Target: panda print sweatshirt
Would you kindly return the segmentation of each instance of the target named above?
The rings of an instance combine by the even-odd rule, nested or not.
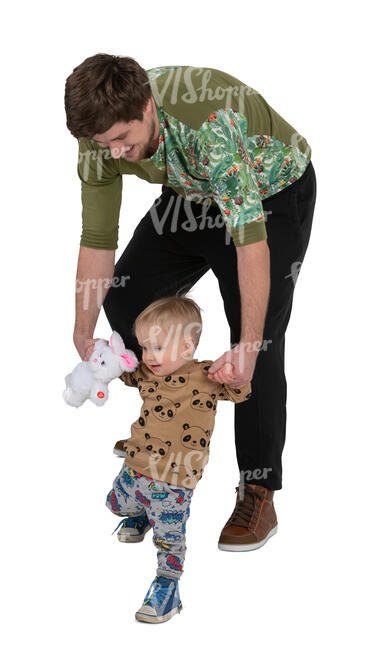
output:
[[[213,432],[218,400],[229,400],[236,403],[243,402],[251,396],[251,381],[239,389],[233,389],[226,384],[215,382],[208,378],[208,370],[214,361],[193,359],[188,361],[172,374],[163,376],[155,375],[141,360],[134,372],[125,371],[119,378],[128,386],[137,388],[143,401],[140,417],[131,425],[131,436],[124,441],[125,462],[130,468],[155,480],[166,482],[179,487],[194,489],[202,475],[204,467],[208,461],[211,437]]]

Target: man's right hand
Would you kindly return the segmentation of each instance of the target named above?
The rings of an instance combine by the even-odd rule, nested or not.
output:
[[[88,361],[90,357],[93,352],[96,341],[101,340],[98,338],[91,338],[86,336],[78,335],[74,333],[73,339],[76,348],[80,356],[83,361]]]

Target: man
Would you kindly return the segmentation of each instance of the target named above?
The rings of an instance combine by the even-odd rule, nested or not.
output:
[[[216,276],[230,329],[231,348],[220,356],[210,368],[210,379],[239,388],[252,379],[252,398],[235,406],[235,444],[240,475],[235,507],[221,533],[218,547],[223,550],[252,550],[263,545],[278,529],[273,500],[274,491],[282,488],[281,457],[285,441],[286,417],[286,382],[284,370],[285,333],[290,316],[296,279],[308,246],[316,197],[316,180],[308,142],[270,106],[258,92],[228,74],[214,69],[174,66],[144,70],[133,58],[98,54],[82,62],[66,80],[65,103],[68,129],[79,141],[78,173],[82,187],[83,225],[77,271],[76,316],[73,341],[82,359],[87,359],[93,350],[95,325],[102,305],[112,328],[120,333],[126,345],[141,358],[141,351],[131,329],[136,316],[153,300],[191,288],[210,268]],[[162,184],[162,193],[136,228],[128,245],[115,265],[123,174],[134,174],[148,182]],[[228,360],[234,365],[230,374],[222,369]],[[121,454],[122,441],[117,442],[116,451]]]

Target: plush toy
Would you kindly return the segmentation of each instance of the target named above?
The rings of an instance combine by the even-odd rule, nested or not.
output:
[[[133,372],[138,364],[138,359],[132,350],[126,349],[122,339],[118,332],[113,331],[109,343],[102,339],[96,341],[94,350],[88,361],[80,362],[69,375],[65,377],[66,388],[63,393],[63,397],[66,403],[72,406],[79,407],[89,398],[96,406],[101,406],[107,401],[109,393],[108,388],[108,383],[121,375],[125,371]]]

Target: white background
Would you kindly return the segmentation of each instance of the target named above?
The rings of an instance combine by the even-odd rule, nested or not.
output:
[[[166,645],[182,649],[210,643],[216,647],[287,648],[368,647],[371,573],[371,431],[371,255],[371,106],[370,33],[365,3],[236,2],[232,3],[103,3],[92,0],[73,3],[21,2],[3,10],[1,101],[2,187],[2,308],[4,374],[1,470],[2,517],[2,647],[75,650]],[[188,524],[185,572],[180,583],[183,611],[167,623],[153,626],[136,622],[134,616],[155,573],[155,553],[150,534],[139,545],[121,545],[111,533],[118,521],[103,504],[122,462],[111,453],[115,440],[126,435],[141,406],[129,389],[113,384],[109,403],[101,410],[88,403],[78,410],[68,408],[61,399],[65,376],[79,360],[72,339],[74,316],[74,284],[81,226],[80,184],[76,173],[77,143],[65,126],[64,80],[82,60],[99,52],[135,57],[144,68],[171,65],[211,66],[229,72],[257,90],[310,143],[318,190],[311,241],[297,282],[286,342],[287,404],[288,420],[282,489],[274,495],[280,530],[264,547],[252,553],[228,553],[217,550],[218,534],[233,509],[238,474],[235,456],[232,403],[220,403],[209,465],[195,495]],[[190,293],[203,309],[204,329],[196,357],[216,359],[229,347],[229,332],[216,279],[210,271]],[[134,228],[161,190],[134,177],[124,177],[118,256],[131,237]],[[107,337],[111,331],[102,311],[95,335]]]

